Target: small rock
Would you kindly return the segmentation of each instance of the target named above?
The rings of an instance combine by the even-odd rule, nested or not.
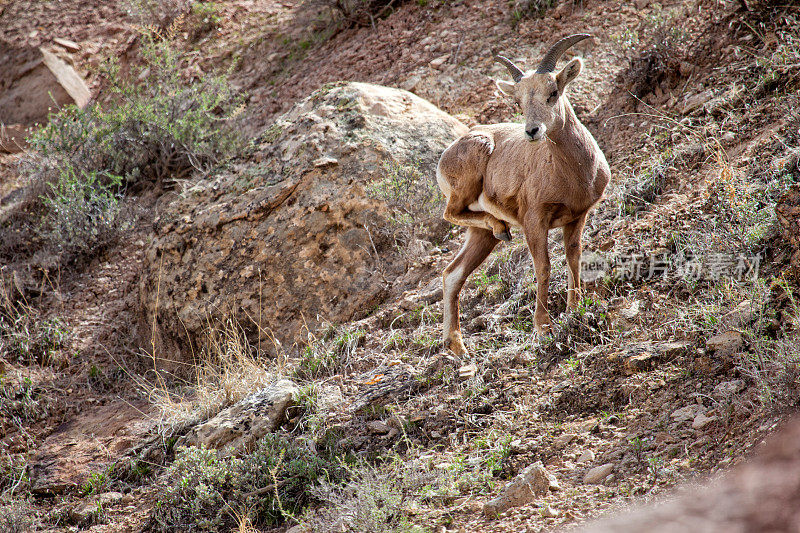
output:
[[[96,502],[82,502],[68,509],[67,515],[72,524],[81,526],[90,523],[99,512],[99,508]]]
[[[646,352],[629,357],[624,360],[624,369],[626,374],[630,375],[639,372],[647,371],[653,368],[657,362],[657,358],[651,353]]]
[[[700,93],[686,98],[683,108],[683,113],[686,114],[690,113],[700,108],[710,100],[713,96],[712,91],[707,90]]]
[[[679,423],[694,419],[699,413],[704,411],[704,407],[702,405],[692,404],[694,405],[689,405],[674,411],[670,415],[673,420]]]
[[[338,165],[338,160],[334,158],[325,156],[317,159],[312,162],[314,167],[320,167]]]
[[[578,464],[590,463],[594,461],[595,455],[592,450],[586,450],[581,454],[577,460]]]
[[[557,437],[554,441],[554,446],[557,448],[561,448],[565,446],[575,439],[577,435],[570,433],[566,433]]]
[[[541,513],[543,517],[548,518],[555,518],[559,516],[560,516],[560,512],[558,510],[554,509],[549,505],[547,505],[543,508]]]
[[[470,364],[468,365],[464,365],[459,368],[459,378],[463,380],[469,379],[473,377],[477,374],[477,366],[474,364]]]
[[[339,386],[330,384],[318,387],[317,400],[317,407],[320,412],[334,411],[341,406],[344,401],[341,388]]]
[[[725,323],[733,327],[740,326],[748,323],[752,321],[754,317],[754,307],[751,300],[745,300],[740,303],[731,311],[724,315]]]
[[[590,469],[584,476],[583,482],[587,484],[601,484],[605,479],[605,478],[611,474],[614,468],[613,463],[607,463]]]
[[[702,413],[699,413],[694,419],[692,423],[692,428],[700,431],[712,423],[717,421],[719,419],[714,416],[709,417]]]
[[[450,56],[450,54],[446,54],[446,55],[441,56],[430,61],[429,66],[432,68],[437,69],[441,69],[442,66],[449,60]]]
[[[713,398],[720,401],[729,399],[736,394],[740,392],[745,388],[745,384],[743,380],[731,380],[733,381],[721,382],[715,387],[712,393]]]
[[[81,49],[80,45],[71,40],[60,38],[54,38],[53,41],[57,44],[65,49],[70,52],[77,52]]]
[[[407,91],[412,92],[417,88],[421,81],[421,77],[417,75],[412,75],[406,80],[400,84],[400,89],[401,88]]]
[[[597,430],[599,426],[599,421],[595,418],[590,418],[583,422],[579,426],[579,431],[582,433],[591,433]]]
[[[706,347],[720,357],[725,357],[730,355],[739,350],[743,344],[743,338],[740,332],[732,330],[709,338],[706,342]]]
[[[483,509],[484,514],[488,516],[495,516],[510,508],[527,504],[533,501],[536,496],[541,496],[552,490],[559,490],[560,488],[554,477],[548,473],[541,462],[535,462],[519,474],[506,486],[498,497],[485,503]]]
[[[656,348],[662,355],[662,359],[667,360],[671,360],[686,353],[692,345],[689,341],[677,341],[675,342],[670,342],[658,344]]]
[[[511,442],[509,446],[512,452],[518,454],[524,453],[528,451],[528,446],[525,445],[522,440],[516,439]]]
[[[122,501],[125,497],[125,495],[119,492],[111,491],[113,492],[102,493],[97,496],[97,502],[100,506],[105,507],[111,506]]]
[[[629,320],[633,320],[638,315],[640,311],[641,301],[639,300],[635,300],[628,308],[620,310],[620,315]]]
[[[298,386],[289,380],[282,379],[246,397],[206,422],[195,427],[178,443],[184,445],[204,446],[214,449],[224,449],[224,453],[237,453],[242,451],[266,434],[277,429],[284,420],[286,411],[294,402],[294,398],[298,393]]]
[[[371,433],[378,434],[386,434],[390,432],[392,428],[385,423],[379,420],[374,420],[376,421],[371,421],[366,424],[367,428]]]

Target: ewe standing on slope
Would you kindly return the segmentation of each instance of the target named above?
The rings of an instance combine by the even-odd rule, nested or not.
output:
[[[568,269],[568,308],[577,308],[580,290],[581,235],[588,212],[601,198],[610,178],[610,168],[594,138],[578,119],[564,94],[565,88],[582,70],[582,60],[574,58],[558,74],[554,73],[556,63],[568,48],[591,36],[579,33],[562,39],[552,46],[534,72],[523,72],[508,59],[498,56],[513,77],[513,83],[497,80],[497,86],[502,92],[517,99],[525,116],[525,125],[508,123],[476,127],[445,150],[438,164],[437,181],[447,200],[444,218],[454,224],[468,227],[466,243],[443,273],[444,314],[444,347],[459,355],[466,353],[460,331],[458,301],[460,291],[469,274],[482,263],[500,240],[510,241],[509,225],[522,228],[534,262],[537,284],[537,301],[534,319],[536,331],[543,334],[549,327],[547,305],[550,270],[547,236],[550,229],[562,226]]]

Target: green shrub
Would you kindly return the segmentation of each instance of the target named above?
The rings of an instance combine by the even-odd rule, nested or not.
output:
[[[71,167],[65,167],[55,182],[50,184],[49,195],[41,197],[45,208],[42,224],[38,228],[39,235],[58,255],[66,260],[85,254],[111,243],[119,233],[131,226],[132,220],[122,216],[119,200],[119,194],[113,189],[120,184],[120,177],[114,176],[103,182],[94,172],[77,175]]]
[[[362,345],[367,333],[361,328],[352,329],[347,327],[339,329],[330,328],[322,338],[313,340],[303,350],[301,359],[295,371],[295,375],[302,379],[318,379],[322,377],[331,376],[349,366],[357,348]]]
[[[12,301],[4,286],[0,286],[0,357],[10,361],[17,361],[24,364],[40,364],[44,365],[53,363],[56,352],[69,340],[69,332],[58,318],[44,318],[39,311],[22,303]]]
[[[213,531],[229,529],[243,517],[256,526],[276,523],[303,510],[311,501],[310,485],[323,481],[336,482],[343,480],[346,472],[334,458],[312,451],[309,447],[296,444],[281,436],[271,434],[264,437],[253,452],[240,458],[218,456],[216,451],[193,447],[180,449],[176,459],[167,469],[164,488],[151,518],[151,529],[157,531]]]
[[[442,222],[441,215],[444,206],[443,197],[435,182],[424,176],[415,166],[402,164],[390,159],[383,164],[385,177],[368,185],[366,191],[370,197],[385,202],[392,212],[391,220],[394,224],[394,240],[408,244],[418,237],[431,241],[442,240],[450,225]]]
[[[126,78],[121,77],[119,66],[111,60],[103,68],[111,100],[105,107],[96,102],[82,110],[71,106],[50,118],[50,122],[29,140],[35,152],[34,159],[29,166],[29,173],[35,177],[51,178],[58,175],[66,165],[80,176],[96,175],[111,182],[121,177],[120,184],[127,186],[146,180],[177,179],[184,177],[194,170],[205,170],[236,152],[243,145],[235,119],[242,109],[243,98],[235,93],[225,76],[207,75],[196,82],[185,82],[181,76],[186,58],[168,41],[156,41],[154,37],[146,37],[142,52],[145,63]]]
[[[115,61],[106,62],[102,70],[108,85],[106,103],[94,102],[82,110],[72,105],[51,116],[48,123],[29,138],[31,153],[21,164],[22,173],[29,178],[35,205],[29,210],[42,218],[35,231],[43,245],[64,263],[94,251],[119,238],[120,234],[133,226],[136,219],[120,206],[121,196],[154,187],[167,186],[197,170],[203,172],[222,162],[245,146],[236,121],[243,107],[243,98],[235,93],[224,75],[206,75],[192,83],[182,79],[186,58],[158,34],[143,35],[143,64],[123,78]]]

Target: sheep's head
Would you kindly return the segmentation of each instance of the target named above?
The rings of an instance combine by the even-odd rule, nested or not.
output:
[[[582,68],[582,61],[578,58],[574,58],[558,73],[554,73],[556,64],[565,51],[575,44],[591,36],[587,34],[577,34],[561,39],[552,46],[534,72],[524,72],[505,57],[497,56],[497,60],[506,66],[513,78],[513,82],[496,80],[497,87],[504,93],[515,98],[520,105],[525,116],[525,130],[530,141],[538,141],[543,139],[548,129],[552,128],[556,115],[557,104],[568,84],[578,76]]]

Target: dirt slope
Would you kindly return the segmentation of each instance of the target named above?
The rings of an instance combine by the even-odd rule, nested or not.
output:
[[[791,195],[777,199],[798,176],[796,149],[799,139],[796,7],[750,1],[752,12],[741,12],[739,2],[562,1],[543,15],[516,17],[508,1],[401,2],[393,13],[370,26],[345,29],[330,36],[328,22],[305,3],[237,0],[218,4],[211,25],[198,14],[188,15],[176,42],[191,54],[182,74],[189,79],[236,61],[231,80],[248,93],[249,132],[262,133],[279,114],[330,81],[363,81],[408,89],[469,124],[519,119],[517,108],[496,93],[492,79],[506,74],[491,56],[501,52],[530,67],[548,43],[571,32],[591,32],[596,38],[575,50],[587,63],[568,98],[607,154],[615,178],[606,198],[587,225],[585,244],[615,275],[587,283],[589,298],[579,315],[559,318],[552,342],[534,342],[531,335],[532,267],[521,237],[497,250],[462,293],[464,332],[472,356],[462,361],[440,352],[441,284],[438,276],[460,244],[462,231],[409,256],[420,284],[361,319],[309,340],[306,351],[289,351],[264,366],[333,393],[334,399],[319,415],[313,435],[290,421],[281,431],[302,439],[338,434],[349,452],[372,459],[399,454],[404,462],[441,477],[457,478],[458,493],[415,500],[401,511],[409,523],[449,531],[554,530],[662,493],[668,488],[739,463],[800,401],[792,288],[781,281],[797,251],[768,226],[768,211],[791,213]],[[143,254],[158,233],[147,223],[132,238],[73,271],[29,275],[40,282],[25,304],[40,317],[58,320],[70,334],[48,362],[17,359],[0,350],[4,409],[0,496],[5,515],[41,529],[87,528],[93,531],[136,531],[144,527],[162,489],[162,466],[173,458],[162,404],[153,405],[158,387],[169,387],[174,405],[196,401],[201,387],[183,382],[164,384],[153,372],[139,310]],[[0,6],[2,38],[15,47],[44,45],[72,61],[96,92],[103,86],[92,70],[107,54],[139,62],[136,23],[118,2],[12,2]],[[481,507],[520,471],[540,460],[562,488],[497,517],[483,515]],[[664,254],[705,260],[700,279],[688,277],[684,262],[663,267],[664,276],[631,276],[629,259],[651,273]],[[551,310],[557,317],[564,309],[565,276],[558,234],[550,243],[554,261]],[[17,186],[16,156],[1,156],[2,196]],[[144,456],[148,467],[111,478],[109,465]],[[725,255],[724,274],[735,283],[714,278],[709,266],[715,254]],[[610,464],[612,473],[595,484],[584,481],[590,468]],[[308,355],[335,354],[313,373],[308,373]],[[65,37],[81,45],[79,53],[64,52],[51,39]],[[168,201],[145,200],[160,215]],[[105,513],[96,514],[98,497],[106,496]]]

